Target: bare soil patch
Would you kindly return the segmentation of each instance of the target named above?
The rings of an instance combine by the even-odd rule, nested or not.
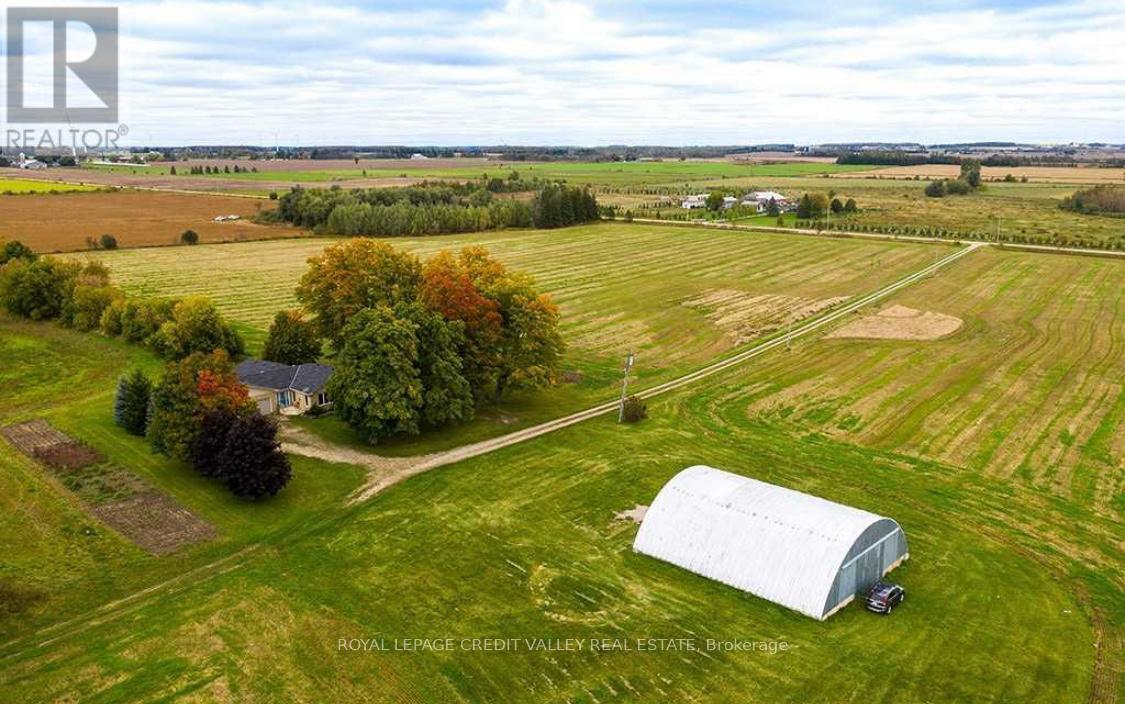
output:
[[[962,325],[962,320],[954,316],[928,311],[922,311],[899,305],[892,305],[872,315],[866,315],[850,322],[826,335],[827,338],[853,338],[915,340],[935,340],[949,335],[957,331]]]
[[[297,236],[301,231],[289,227],[261,225],[248,221],[260,211],[274,207],[269,201],[218,195],[201,195],[125,190],[114,192],[62,193],[6,197],[0,204],[5,238],[19,240],[38,252],[56,252],[88,249],[87,238],[97,239],[103,234],[113,234],[120,248],[178,244],[183,231],[191,229],[197,232],[201,242],[231,242]],[[229,222],[213,222],[216,215],[239,215],[240,220]]]
[[[151,490],[116,501],[102,504],[91,509],[94,515],[141,548],[155,555],[162,555],[174,552],[187,545],[214,538],[217,533],[213,527],[163,493]]]
[[[777,330],[791,322],[795,324],[847,299],[847,297],[835,297],[824,299],[814,299],[776,294],[756,295],[743,291],[731,289],[713,289],[681,302],[685,306],[702,310],[709,321],[724,331],[734,345],[739,345],[763,335]]]
[[[65,487],[79,498],[88,512],[146,551],[158,555],[170,553],[188,545],[215,537],[215,529],[193,513],[134,474],[105,460],[104,456],[85,444],[54,428],[44,420],[38,419],[3,427],[0,432],[16,449],[51,469]]]
[[[7,426],[0,430],[0,434],[14,447],[22,453],[35,459],[36,452],[49,450],[60,445],[73,442],[69,436],[57,430],[44,420],[36,419]]]

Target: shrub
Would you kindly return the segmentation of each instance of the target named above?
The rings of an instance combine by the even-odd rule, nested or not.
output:
[[[955,179],[946,181],[946,190],[949,195],[965,195],[970,193],[974,189],[970,182],[960,179]]]
[[[4,243],[3,249],[0,249],[0,266],[15,259],[30,261],[36,260],[37,256],[31,249],[18,240],[14,240]]]
[[[943,180],[936,180],[929,183],[924,190],[924,194],[929,197],[936,198],[944,197],[947,193],[946,182]]]
[[[112,250],[117,249],[118,243],[114,235],[108,234],[102,234],[99,239],[99,245],[101,249],[108,250]]]
[[[180,237],[181,244],[192,245],[198,244],[199,236],[194,230],[188,229],[183,232]]]
[[[647,405],[644,400],[632,394],[624,400],[622,417],[625,422],[632,423],[638,422],[647,418]]]

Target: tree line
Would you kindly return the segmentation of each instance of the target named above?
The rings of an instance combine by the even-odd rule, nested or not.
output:
[[[322,233],[355,236],[387,236],[424,235],[478,231],[516,227],[559,227],[595,219],[598,215],[596,200],[587,190],[553,184],[543,187],[532,203],[514,199],[494,200],[490,181],[483,185],[476,183],[457,184],[440,182],[393,189],[305,189],[297,187],[280,197],[275,218]]]
[[[936,154],[895,150],[867,150],[845,152],[837,155],[836,164],[908,166],[932,164],[959,165],[967,161],[974,161],[986,166],[994,167],[1043,166],[1076,166],[1078,162],[1074,157],[1051,155],[1036,155],[991,154],[980,159],[949,154]]]

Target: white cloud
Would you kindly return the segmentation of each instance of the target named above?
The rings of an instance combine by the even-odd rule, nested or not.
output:
[[[163,0],[121,3],[122,111],[135,142],[184,143],[272,142],[275,131],[287,143],[583,143],[639,142],[675,144],[870,139],[936,141],[982,139],[1050,141],[1123,139],[1118,128],[1125,104],[1125,9],[1118,2],[1063,2],[1026,9],[964,5],[922,13],[850,6],[846,17],[776,17],[776,13],[714,9],[706,13],[673,7],[604,6],[577,0],[512,0],[485,8],[333,5]]]

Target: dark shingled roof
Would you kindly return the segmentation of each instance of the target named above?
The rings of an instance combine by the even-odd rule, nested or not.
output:
[[[292,389],[304,393],[318,393],[322,391],[333,370],[328,365],[314,364],[288,365],[262,360],[248,359],[236,365],[236,373],[240,381],[248,386],[279,391]]]

